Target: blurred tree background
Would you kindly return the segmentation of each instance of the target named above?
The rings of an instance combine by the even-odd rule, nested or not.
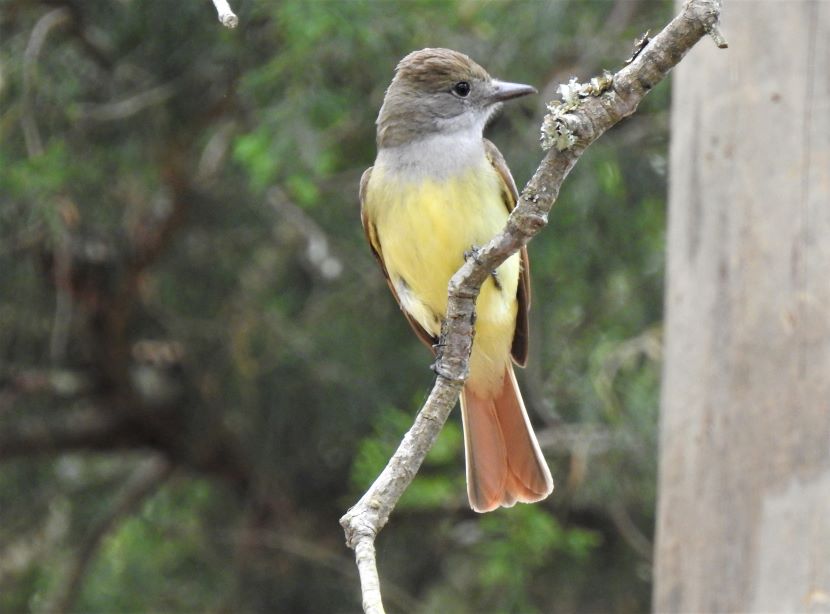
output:
[[[337,520],[380,470],[430,388],[429,356],[402,319],[363,238],[357,198],[358,177],[374,158],[374,119],[397,60],[413,49],[439,45],[465,51],[499,78],[536,84],[543,95],[513,104],[489,131],[522,187],[541,159],[537,127],[558,83],[620,66],[638,33],[662,27],[672,13],[669,1],[325,1],[233,2],[241,26],[232,32],[219,25],[209,1],[6,0],[0,6],[0,599],[0,611],[353,612],[361,608],[357,574]],[[664,245],[668,87],[660,85],[637,114],[596,143],[567,180],[546,231],[530,245],[533,283],[531,359],[519,379],[558,487],[545,503],[477,515],[467,508],[459,416],[454,416],[378,542],[380,573],[392,612],[641,612],[650,604]]]

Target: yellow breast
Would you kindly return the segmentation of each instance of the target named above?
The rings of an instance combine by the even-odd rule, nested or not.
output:
[[[388,174],[376,166],[367,187],[364,205],[368,218],[374,226],[383,260],[403,307],[430,333],[437,336],[446,310],[448,281],[463,263],[464,253],[472,246],[483,246],[503,228],[509,213],[502,199],[501,179],[485,158],[484,164],[441,182],[406,180]],[[483,285],[477,303],[476,335],[471,362],[471,378],[500,379],[509,356],[514,331],[517,308],[516,294],[520,268],[519,255],[514,255],[503,263]]]

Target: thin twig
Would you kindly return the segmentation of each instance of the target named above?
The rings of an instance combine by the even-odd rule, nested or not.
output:
[[[43,144],[37,124],[34,118],[34,91],[37,69],[37,62],[41,51],[51,31],[55,28],[67,22],[71,17],[70,12],[66,7],[53,9],[41,17],[33,28],[23,56],[23,87],[21,121],[27,152],[30,158],[43,154]]]
[[[54,263],[54,281],[56,302],[50,338],[50,359],[53,365],[61,364],[65,360],[73,311],[73,303],[69,289],[71,284],[70,279],[72,268],[71,258],[72,254],[69,238],[65,230],[60,238],[60,243],[55,250]]]
[[[70,521],[68,507],[58,501],[53,501],[49,506],[48,515],[43,524],[33,531],[18,535],[11,542],[3,544],[0,550],[0,585],[8,586],[35,562],[43,557],[64,540],[70,528]]]
[[[226,27],[231,28],[235,28],[238,24],[238,18],[234,13],[226,0],[213,0],[217,13],[219,21]]]
[[[99,122],[120,121],[136,114],[152,106],[164,103],[176,93],[176,82],[175,80],[138,93],[117,101],[100,104],[89,104],[80,107],[77,115],[77,119],[95,121]]]
[[[203,149],[197,167],[194,183],[198,185],[203,185],[215,180],[218,172],[222,169],[222,165],[226,158],[237,126],[232,120],[220,125],[218,129],[214,132]]]
[[[482,283],[500,264],[524,245],[543,228],[563,182],[586,148],[617,122],[635,112],[640,102],[706,33],[715,32],[721,6],[717,0],[688,0],[679,15],[657,34],[634,60],[614,75],[583,86],[570,84],[564,105],[550,105],[551,111],[544,125],[557,131],[558,147],[551,148],[525,189],[504,230],[466,262],[449,282],[447,314],[441,337],[441,353],[435,367],[437,378],[429,397],[385,469],[360,500],[341,519],[348,546],[354,548],[360,574],[365,612],[383,613],[374,552],[374,539],[387,521],[398,499],[412,480],[456,402],[466,376],[473,335],[475,301]]]
[[[38,369],[10,366],[9,368],[0,370],[0,390],[17,394],[47,393],[64,400],[90,393],[93,388],[92,378],[85,372],[80,370],[58,368]]]
[[[648,562],[652,562],[653,554],[653,544],[640,530],[633,521],[630,515],[623,504],[619,502],[615,502],[608,509],[609,516],[617,530],[626,543],[639,555]]]
[[[541,95],[547,98],[554,96],[558,85],[567,79],[572,75],[595,71],[601,59],[607,57],[619,44],[619,36],[628,26],[634,16],[638,13],[642,0],[615,0],[599,29],[603,33],[602,37],[581,39],[577,42],[581,43],[581,51],[576,59],[558,68],[547,83],[540,89]]]
[[[299,207],[291,201],[281,188],[274,186],[267,193],[267,202],[275,212],[302,235],[306,242],[306,247],[304,255],[306,260],[316,274],[328,282],[340,276],[344,268],[342,262],[332,253],[328,237],[323,229],[307,214]]]
[[[349,561],[343,556],[317,544],[296,535],[290,535],[285,532],[265,531],[258,531],[255,536],[259,544],[267,548],[277,549],[293,556],[297,557],[352,580],[355,578],[355,568],[349,565]],[[399,611],[412,612],[419,610],[421,605],[416,598],[401,587],[393,583],[387,582],[386,587],[387,598]]]

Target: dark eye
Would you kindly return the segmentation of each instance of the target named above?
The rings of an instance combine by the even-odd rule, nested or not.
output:
[[[460,81],[454,85],[452,91],[456,94],[461,97],[465,97],[469,95],[471,88],[470,83],[465,81]]]

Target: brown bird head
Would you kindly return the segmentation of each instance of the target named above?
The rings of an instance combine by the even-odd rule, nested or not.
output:
[[[475,131],[480,135],[488,120],[504,101],[537,92],[532,86],[495,80],[479,65],[464,54],[452,50],[439,48],[426,48],[409,54],[400,61],[393,79],[387,91],[377,121],[379,147],[393,147],[438,133],[448,134]]]

